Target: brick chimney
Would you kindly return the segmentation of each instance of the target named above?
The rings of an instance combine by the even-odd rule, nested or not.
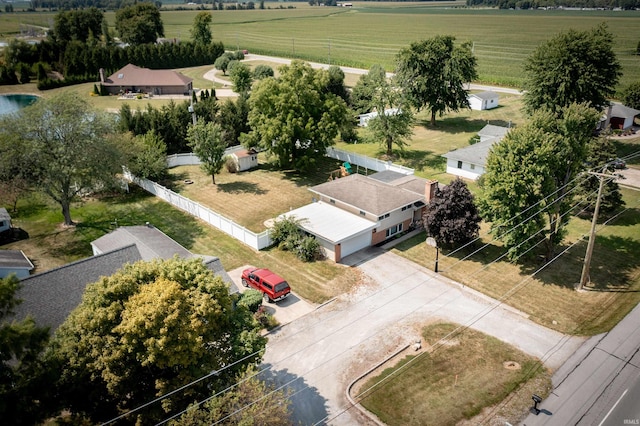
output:
[[[438,188],[438,181],[436,180],[428,180],[425,184],[425,202],[428,204],[433,197],[434,199],[437,190]]]
[[[99,70],[100,82],[103,83],[105,82],[104,68],[100,68]]]

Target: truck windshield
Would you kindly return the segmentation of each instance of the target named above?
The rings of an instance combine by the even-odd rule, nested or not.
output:
[[[275,290],[276,292],[280,292],[285,290],[289,288],[289,286],[287,282],[286,281],[280,283],[275,286]]]

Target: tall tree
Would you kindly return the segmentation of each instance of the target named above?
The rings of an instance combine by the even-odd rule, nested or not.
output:
[[[561,110],[559,115],[547,110],[537,111],[526,124],[511,130],[503,140],[492,148],[487,160],[486,172],[480,179],[482,194],[479,200],[480,212],[484,219],[492,222],[492,232],[504,242],[510,258],[514,259],[527,251],[544,238],[547,260],[552,258],[555,246],[561,242],[565,233],[573,198],[571,190],[573,181],[579,172],[583,170],[589,144],[600,113],[584,104],[573,104]],[[527,209],[526,215],[519,214]],[[533,238],[540,231],[540,237]]]
[[[367,73],[361,75],[353,89],[351,95],[351,104],[356,114],[362,114],[370,112],[373,108],[372,103],[373,96],[377,86],[376,81],[378,81],[382,78],[384,78],[385,72],[384,68],[378,64],[374,64]]]
[[[212,34],[210,26],[212,21],[211,12],[203,11],[198,13],[194,19],[193,25],[191,31],[191,35],[194,42],[198,44],[208,45],[212,40]]]
[[[158,136],[154,130],[141,135],[135,136],[129,133],[122,136],[120,145],[123,152],[125,152],[126,162],[125,164],[131,173],[137,177],[156,181],[165,175],[167,168],[166,145],[160,136]]]
[[[557,35],[539,46],[527,59],[524,66],[525,80],[523,97],[526,109],[530,114],[542,108],[557,112],[573,103],[585,103],[601,111],[608,103],[607,98],[615,93],[615,88],[621,74],[621,66],[613,50],[613,38],[605,23],[587,31],[568,30]]]
[[[277,157],[280,167],[287,168],[292,166],[301,171],[313,166],[317,158],[325,156],[326,148],[333,144],[341,126],[347,120],[347,106],[341,98],[326,90],[328,78],[327,70],[315,70],[307,63],[296,60],[288,66],[281,66],[279,78],[269,78],[257,82],[253,89],[249,102],[250,106],[249,121],[252,131],[240,138],[249,146],[259,146]]]
[[[442,189],[437,190],[435,196],[427,206],[423,218],[423,222],[428,235],[435,238],[438,244],[452,246],[467,243],[478,236],[480,228],[479,224],[481,220],[473,196],[462,179],[458,178]]]
[[[12,321],[13,309],[20,301],[16,299],[15,294],[21,284],[14,274],[5,278],[0,278],[0,419],[8,423],[18,425],[28,425],[37,424],[45,415],[41,407],[44,400],[42,392],[49,389],[48,383],[42,382],[44,377],[39,356],[48,341],[49,334],[46,328],[37,327],[32,318],[27,318],[19,322]]]
[[[123,42],[135,45],[150,43],[155,43],[158,37],[164,37],[164,31],[163,25],[158,7],[152,3],[148,2],[142,2],[136,4],[118,9],[116,13],[116,28]]]
[[[212,183],[215,184],[215,174],[220,172],[225,163],[224,159],[224,155],[226,144],[223,139],[222,128],[218,123],[199,121],[194,125],[190,126],[187,131],[187,140],[190,146],[201,161],[201,169],[212,176]]]
[[[338,66],[333,65],[328,68],[328,81],[327,90],[332,93],[340,97],[348,104],[350,103],[350,93],[345,84],[345,75],[343,70]]]
[[[233,85],[233,90],[237,93],[241,94],[245,94],[250,91],[253,78],[252,73],[248,65],[244,63],[240,62],[236,62],[234,66],[230,68],[229,75]]]
[[[586,163],[589,168],[593,171],[600,172],[613,171],[608,164],[612,159],[616,157],[616,149],[611,139],[607,137],[599,137],[592,140],[588,147]],[[582,203],[578,205],[577,210],[592,213],[594,210],[600,181],[598,176],[586,173],[578,182],[577,197]],[[601,196],[600,213],[606,215],[615,211],[625,204],[616,179],[606,179]]]
[[[94,110],[87,101],[68,92],[47,99],[43,99],[2,121],[0,131],[22,145],[30,161],[29,182],[57,202],[61,207],[65,225],[73,225],[70,210],[71,203],[79,194],[113,183],[117,173],[121,171],[122,157],[113,134],[115,127],[114,118],[106,113]]]
[[[429,39],[412,43],[409,48],[402,49],[397,56],[396,77],[398,84],[411,104],[419,110],[425,107],[431,112],[431,125],[435,125],[436,115],[441,115],[450,110],[457,111],[461,108],[469,108],[465,84],[477,78],[476,61],[472,51],[470,41],[459,45],[454,44],[455,37],[439,35]]]
[[[375,73],[371,75],[370,70],[370,84],[373,89],[369,103],[370,109],[378,114],[367,123],[367,130],[372,139],[379,141],[381,145],[385,147],[387,157],[392,156],[394,144],[402,150],[406,144],[406,140],[413,134],[413,116],[410,105],[406,101],[402,93],[393,86],[386,76],[386,71],[382,68],[375,68]]]
[[[636,109],[640,109],[640,79],[639,81],[633,82],[626,87],[622,93],[621,99],[624,105]]]
[[[209,396],[212,390],[222,390],[249,364],[259,362],[266,342],[250,312],[244,308],[235,308],[227,285],[204,266],[200,258],[186,260],[175,258],[126,265],[122,270],[87,287],[82,301],[57,331],[51,346],[51,358],[60,363],[60,375],[56,388],[60,394],[60,407],[87,416],[95,422],[105,421],[192,381],[217,371],[216,375],[137,413],[128,420],[142,424],[155,423],[176,410],[181,410],[193,401]],[[236,364],[241,358],[247,361]]]
[[[95,7],[91,7],[87,9],[73,10],[63,10],[57,13],[54,19],[54,30],[52,36],[58,43],[65,44],[71,41],[80,41],[85,42],[90,36],[95,37],[99,37],[102,32],[102,26],[105,21],[103,12]]]

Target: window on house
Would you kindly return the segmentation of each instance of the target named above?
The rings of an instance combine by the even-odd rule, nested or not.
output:
[[[360,210],[359,213],[361,216],[365,216],[366,214],[364,211]]]
[[[458,161],[457,164],[457,168],[462,169],[462,161]]]
[[[6,226],[5,225],[4,221],[0,221],[0,227]]]
[[[384,218],[387,218],[391,215],[388,213],[384,215]]]
[[[333,199],[328,200],[331,202],[329,203],[335,204],[335,200]]]
[[[475,170],[475,164],[471,164],[470,167],[471,170]]]
[[[391,227],[386,230],[386,237],[390,237],[400,232],[402,232],[403,226],[403,224],[401,223]]]

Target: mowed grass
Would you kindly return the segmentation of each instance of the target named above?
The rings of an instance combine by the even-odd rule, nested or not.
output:
[[[470,145],[471,141],[486,124],[490,124],[508,127],[523,124],[525,119],[522,110],[521,96],[500,93],[500,106],[490,110],[477,111],[466,109],[455,112],[451,112],[442,117],[437,118],[436,126],[432,127],[429,122],[430,118],[429,113],[422,111],[416,115],[417,123],[413,130],[413,135],[404,150],[394,149],[394,156],[391,160],[395,163],[415,169],[415,174],[430,179],[436,179],[445,184],[452,180],[453,176],[446,174],[446,159],[441,155],[453,150]],[[378,143],[366,143],[348,144],[340,141],[336,146],[342,149],[377,158],[385,158],[386,149]],[[361,134],[366,141],[366,129],[360,129]]]
[[[195,254],[218,256],[227,271],[249,264],[269,268],[285,276],[296,293],[311,302],[320,303],[349,290],[359,282],[359,276],[356,270],[328,261],[303,263],[292,255],[276,249],[265,250],[258,252],[235,239],[136,187],[132,185],[130,194],[119,194],[84,200],[73,205],[72,216],[78,226],[66,228],[61,226],[63,219],[59,206],[50,202],[47,198],[35,195],[20,202],[17,213],[12,213],[14,227],[20,228],[28,233],[29,238],[3,245],[1,249],[23,250],[36,266],[36,274],[92,255],[91,242],[118,226],[142,225],[149,222]],[[9,205],[1,205],[9,209]]]
[[[423,327],[422,336],[427,345],[426,351],[416,356],[408,356],[395,366],[384,370],[381,374],[370,379],[359,388],[364,397],[360,403],[390,426],[452,425],[475,416],[485,407],[490,407],[504,400],[508,395],[517,390],[500,409],[500,418],[515,424],[530,405],[530,390],[546,396],[551,386],[550,375],[535,358],[530,357],[511,346],[483,333],[469,329],[457,332],[458,324],[438,323]],[[504,368],[507,362],[516,363],[515,368]],[[364,392],[371,387],[372,392]]]
[[[590,283],[584,292],[575,292],[574,287],[580,280],[587,243],[587,239],[591,224],[590,218],[571,218],[568,228],[569,233],[564,242],[556,251],[558,258],[546,266],[541,252],[520,260],[517,264],[511,263],[502,258],[504,251],[502,245],[487,234],[488,227],[485,223],[481,231],[481,239],[472,246],[454,253],[446,249],[441,251],[439,261],[439,273],[527,313],[533,321],[561,332],[576,335],[593,335],[609,330],[640,302],[640,260],[637,255],[640,249],[640,192],[629,189],[622,189],[627,209],[604,226],[604,219],[597,233],[590,271]],[[436,250],[423,244],[426,237],[424,233],[397,245],[393,251],[430,269],[434,268]]]

